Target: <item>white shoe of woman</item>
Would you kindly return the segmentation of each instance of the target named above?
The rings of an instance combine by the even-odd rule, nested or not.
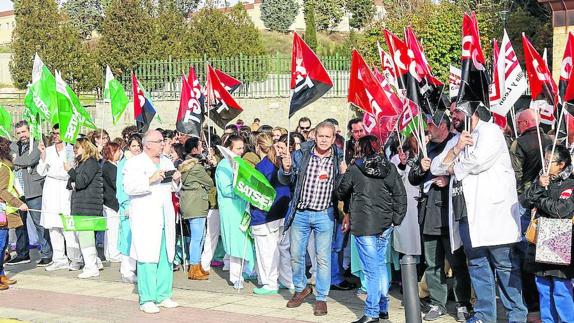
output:
[[[99,277],[99,271],[95,270],[97,271],[84,271],[77,276],[77,277],[81,279],[85,279],[95,277]]]
[[[162,302],[158,304],[159,307],[170,308],[175,308],[179,306],[180,305],[176,302],[168,298],[168,299],[163,300]]]
[[[140,310],[148,314],[155,314],[160,312],[160,310],[156,304],[152,302],[147,302],[141,305],[140,306]]]

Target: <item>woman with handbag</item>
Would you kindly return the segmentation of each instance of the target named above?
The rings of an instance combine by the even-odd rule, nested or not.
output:
[[[9,229],[19,227],[23,225],[22,221],[19,215],[17,214],[18,210],[23,211],[28,211],[27,205],[20,200],[14,186],[14,174],[12,170],[12,158],[9,147],[11,143],[5,138],[0,136],[0,252],[0,283],[0,290],[7,290],[9,285],[15,284],[16,280],[11,280],[6,276],[3,268],[4,262],[4,255],[8,242],[8,237]]]
[[[72,191],[71,196],[71,216],[103,216],[103,204],[104,204],[102,171],[98,161],[101,158],[97,147],[91,143],[88,139],[82,138],[78,138],[74,146],[74,150],[76,162],[76,166],[73,169],[69,163],[65,163],[64,168],[68,173],[69,177],[67,187]],[[93,231],[79,231],[76,232],[84,262],[83,272],[78,275],[78,278],[83,279],[94,277],[99,277],[99,271],[103,266],[97,254],[95,235]]]
[[[196,137],[190,137],[185,144],[185,151],[187,156],[179,167],[182,177],[182,187],[180,191],[180,209],[183,219],[188,220],[191,236],[189,251],[189,258],[188,279],[195,280],[207,280],[210,274],[203,270],[201,264],[201,257],[205,233],[206,223],[206,219],[209,207],[208,197],[208,193],[214,185],[213,180],[207,172],[202,162],[203,145],[200,139]]]
[[[569,151],[564,145],[557,145],[552,157],[552,146],[546,146],[544,164],[548,165],[546,174],[541,174],[528,190],[523,195],[523,204],[536,209],[535,219],[527,231],[527,238],[529,242],[524,269],[535,274],[536,283],[539,294],[541,318],[542,322],[574,322],[574,307],[572,279],[574,275],[572,236],[572,220],[574,213],[574,179],[572,175],[573,168]],[[537,234],[536,241],[528,237],[533,236],[528,231],[532,232],[535,224],[537,228]],[[553,235],[551,240],[546,232],[567,232],[563,235]],[[562,255],[555,260],[553,256],[561,251]],[[550,256],[545,250],[552,250]]]

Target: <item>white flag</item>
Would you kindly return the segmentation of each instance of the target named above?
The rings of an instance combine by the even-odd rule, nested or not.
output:
[[[461,70],[451,65],[450,67],[449,80],[449,94],[450,98],[456,97],[458,94],[461,82]]]
[[[491,111],[500,115],[505,116],[520,97],[526,90],[528,86],[525,75],[519,63],[506,31],[504,31],[504,35],[502,41],[500,49],[500,53],[496,67],[498,71],[499,79],[501,82],[501,94],[500,99],[497,104],[491,106]]]

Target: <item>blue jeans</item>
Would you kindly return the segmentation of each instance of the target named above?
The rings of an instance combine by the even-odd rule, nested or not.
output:
[[[316,285],[316,301],[326,301],[330,289],[331,281],[331,251],[334,223],[333,207],[322,211],[300,210],[296,211],[290,230],[291,246],[291,260],[293,275],[293,281],[296,292],[300,292],[307,286],[307,279],[305,273],[305,259],[308,242],[311,231],[315,233],[315,249],[317,262]]]
[[[550,277],[536,276],[535,278],[537,287],[539,292],[540,306],[541,319],[543,323],[552,322],[574,322],[574,312],[573,287],[572,280],[568,279],[562,279],[555,277]]]
[[[29,214],[34,224],[40,246],[41,259],[52,259],[52,250],[50,242],[49,233],[40,223],[41,213],[37,211],[31,211],[27,212],[19,212],[24,225],[14,229],[17,237],[16,246],[16,252],[19,257],[29,257],[29,238],[27,228],[27,216]],[[41,210],[42,208],[42,196],[24,200],[30,209]]]
[[[204,241],[206,221],[206,217],[201,217],[195,218],[188,219],[190,230],[191,237],[190,241],[189,250],[189,261],[191,265],[195,265],[200,263],[201,259],[201,255]]]
[[[390,243],[391,235],[394,228],[390,227],[381,234],[374,236],[357,236],[356,241],[357,249],[363,272],[365,276],[367,297],[365,304],[364,315],[373,318],[378,318],[381,312],[388,312],[388,294],[390,283],[388,269],[386,262],[386,254]]]
[[[344,238],[345,234],[341,230],[341,224],[337,224],[334,232],[332,244],[331,261],[331,285],[337,285],[343,282],[344,280],[343,276],[341,272],[341,268],[339,260],[339,256],[343,250]]]
[[[9,230],[7,229],[0,229],[0,275],[5,275],[4,270],[4,257],[5,251],[8,245]]]
[[[527,310],[523,301],[522,292],[520,261],[516,251],[517,244],[480,247],[472,248],[469,231],[469,226],[467,218],[463,218],[460,222],[460,234],[468,261],[468,267],[472,285],[475,291],[477,300],[474,306],[475,318],[483,320],[485,322],[497,322],[495,274],[498,281],[499,296],[503,304],[507,311],[507,320],[510,322],[526,322],[527,316]]]

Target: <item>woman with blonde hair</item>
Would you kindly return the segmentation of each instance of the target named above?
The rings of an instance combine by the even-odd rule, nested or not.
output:
[[[280,138],[284,135],[287,135],[288,133],[287,129],[280,127],[275,127],[272,131],[272,136],[273,142],[278,142]]]
[[[256,151],[262,160],[254,167],[267,178],[276,191],[276,197],[268,213],[251,205],[251,229],[254,237],[259,279],[262,287],[254,289],[254,294],[266,295],[277,294],[279,287],[292,289],[293,285],[290,261],[289,242],[289,234],[283,235],[283,225],[291,197],[289,186],[280,184],[277,177],[280,161],[274,146],[273,138],[270,134],[260,133],[256,139]]]
[[[68,172],[69,177],[67,187],[71,192],[71,215],[76,216],[102,216],[104,200],[103,195],[103,183],[102,172],[98,160],[101,158],[97,148],[87,139],[83,138],[78,138],[74,146],[74,150],[76,166],[72,167],[67,161],[64,165],[64,169]],[[99,276],[99,270],[103,267],[100,260],[97,255],[95,240],[95,236],[93,231],[79,231],[76,232],[84,262],[83,272],[77,276],[82,279]]]

